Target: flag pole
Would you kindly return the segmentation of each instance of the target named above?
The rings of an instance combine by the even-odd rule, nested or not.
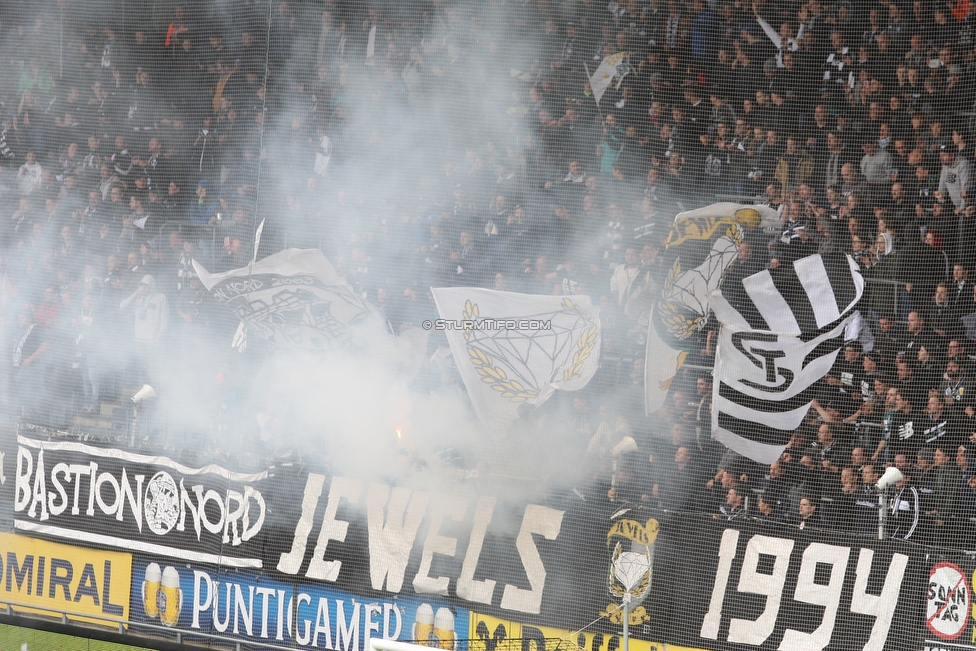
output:
[[[263,219],[259,225],[256,230],[255,236],[254,249],[252,258],[251,263],[254,264],[258,255],[258,252],[262,234],[265,224],[265,219]]]
[[[591,93],[592,91],[592,87],[591,74],[588,69],[588,65],[584,61],[584,67],[586,75],[586,81],[591,84]],[[601,118],[601,125],[605,120],[603,114],[598,102],[594,92],[593,96],[597,107],[598,113]]]

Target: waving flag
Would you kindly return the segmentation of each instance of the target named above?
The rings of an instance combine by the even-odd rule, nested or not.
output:
[[[275,349],[321,351],[366,347],[364,336],[367,331],[383,331],[385,319],[377,309],[354,291],[336,271],[320,250],[288,249],[242,268],[211,275],[195,259],[192,264],[201,281],[214,297],[232,310],[248,330],[268,340]]]
[[[865,283],[854,260],[845,253],[809,256],[772,270],[764,270],[743,279],[733,305],[718,289],[711,294],[711,306],[722,327],[719,335],[713,388],[712,435],[731,449],[760,463],[769,464],[778,459],[793,432],[801,423],[813,399],[812,386],[831,370],[845,338],[845,329],[855,314]]]
[[[616,80],[618,89],[624,77],[631,72],[628,58],[629,52],[619,52],[605,58],[598,67],[589,80],[595,99],[598,105],[607,88]]]
[[[584,388],[598,368],[601,340],[599,311],[586,296],[562,296],[528,295],[473,288],[431,289],[441,318],[437,328],[444,327],[455,362],[477,415],[488,426],[505,427],[516,418],[519,405],[525,403],[540,405],[557,389],[572,391]]]
[[[748,231],[762,227],[771,227],[780,221],[776,211],[766,206],[749,206],[731,203],[719,203],[677,215],[667,240],[667,251],[673,258],[663,293],[655,309],[649,326],[645,370],[645,409],[648,415],[659,409],[665,400],[671,383],[687,354],[686,350],[692,335],[704,328],[710,314],[709,297],[720,285],[728,269],[735,263],[739,245],[743,242]]]

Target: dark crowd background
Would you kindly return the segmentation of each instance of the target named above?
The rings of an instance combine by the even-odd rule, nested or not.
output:
[[[61,433],[111,437],[255,467],[277,457],[322,455],[322,444],[291,435],[304,424],[301,404],[261,385],[259,372],[273,355],[256,340],[242,353],[230,348],[237,320],[207,294],[193,271],[192,258],[212,272],[234,269],[288,247],[321,248],[355,291],[381,309],[396,334],[436,316],[430,286],[475,286],[528,293],[588,295],[601,309],[603,344],[600,372],[587,389],[524,412],[507,433],[491,436],[492,455],[443,444],[430,459],[408,458],[405,465],[420,473],[440,465],[471,481],[508,472],[536,490],[574,495],[608,511],[627,503],[877,534],[877,497],[868,486],[891,464],[904,472],[889,519],[890,535],[971,549],[976,528],[976,416],[971,373],[976,351],[976,295],[968,277],[976,260],[971,202],[976,24],[969,2],[708,2],[585,0],[210,2],[60,0],[56,2],[5,2],[0,10],[0,341],[0,397],[5,421]],[[696,335],[693,352],[662,410],[647,418],[643,406],[644,349],[651,309],[669,271],[664,242],[675,213],[721,201],[768,204],[780,212],[782,227],[746,240],[730,273],[740,277],[818,252],[845,251],[855,258],[868,282],[856,340],[849,343],[780,461],[764,468],[726,451],[709,434],[714,319]],[[436,353],[426,360],[411,390],[467,401],[455,369]],[[628,73],[596,103],[587,79],[605,56],[629,51]],[[140,421],[127,400],[140,385],[151,382],[167,408],[145,408]],[[556,464],[540,453],[554,441],[566,452]],[[263,219],[266,227],[256,252],[255,231]],[[429,352],[446,343],[432,335]]]

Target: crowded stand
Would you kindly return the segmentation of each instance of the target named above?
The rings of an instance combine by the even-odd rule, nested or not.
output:
[[[890,536],[972,549],[976,541],[976,297],[976,204],[972,204],[976,11],[968,2],[670,1],[313,2],[95,3],[3,3],[0,166],[0,395],[5,423],[94,437],[117,435],[133,390],[146,383],[196,405],[192,424],[142,415],[140,444],[177,450],[190,439],[227,464],[255,467],[283,456],[310,456],[285,434],[299,423],[280,402],[256,399],[254,371],[270,351],[253,339],[243,353],[230,347],[238,319],[206,291],[191,261],[224,273],[290,247],[320,249],[359,296],[377,306],[395,334],[437,317],[430,287],[475,287],[531,294],[588,296],[601,308],[601,370],[586,389],[524,411],[493,447],[515,453],[525,441],[558,440],[576,459],[570,472],[506,453],[507,470],[542,482],[544,489],[612,511],[623,504],[878,535],[877,478],[891,465],[902,471],[888,522]],[[814,404],[779,460],[767,467],[730,451],[710,435],[717,324],[706,320],[663,408],[645,415],[644,354],[652,308],[669,276],[667,237],[676,214],[719,201],[767,205],[779,213],[780,227],[752,233],[742,242],[726,283],[818,253],[849,253],[867,282],[855,333],[817,389]],[[464,397],[460,379],[443,357],[428,355],[411,389]],[[626,67],[597,102],[590,80],[607,56],[627,52]],[[483,477],[497,469],[485,448],[438,455]],[[442,333],[432,333],[427,352],[446,346]]]

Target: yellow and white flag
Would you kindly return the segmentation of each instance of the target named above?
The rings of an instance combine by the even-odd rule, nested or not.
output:
[[[709,295],[720,287],[726,272],[736,263],[739,247],[747,231],[755,229],[775,229],[779,223],[778,213],[767,206],[718,203],[701,208],[676,215],[667,242],[667,253],[673,257],[661,297],[653,312],[648,332],[645,369],[645,409],[649,416],[663,405],[673,380],[688,354],[692,335],[704,328],[708,321],[711,310]]]
[[[432,290],[441,319],[432,324],[432,328],[444,330],[456,364],[476,413],[482,422],[489,427],[506,427],[516,418],[519,405],[525,403],[540,405],[558,389],[570,391],[582,389],[591,379],[598,367],[601,342],[599,311],[586,296],[563,296],[529,295],[474,288],[443,288]]]
[[[595,99],[598,104],[607,88],[616,80],[618,89],[624,77],[631,71],[628,58],[630,52],[619,52],[605,58],[589,80]]]

